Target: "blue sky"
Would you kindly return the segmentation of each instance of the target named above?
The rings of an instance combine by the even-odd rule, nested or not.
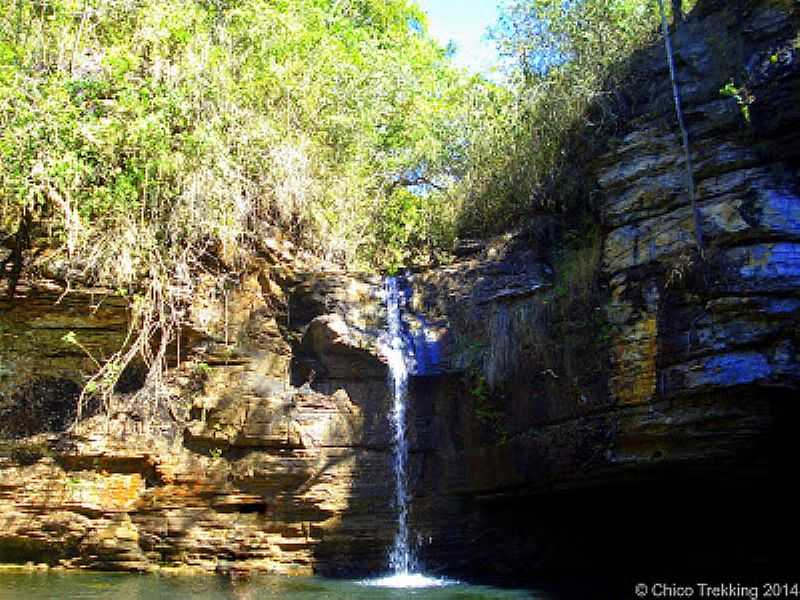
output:
[[[498,3],[502,0],[418,0],[419,4],[428,15],[430,32],[436,40],[445,45],[451,40],[456,43],[458,51],[454,58],[456,63],[472,72],[480,72],[487,73],[496,64],[497,54],[493,43],[486,39],[486,29],[496,22],[498,14]]]

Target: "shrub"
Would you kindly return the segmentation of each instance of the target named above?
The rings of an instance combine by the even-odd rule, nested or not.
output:
[[[628,58],[637,50],[652,42],[657,34],[659,22],[658,4],[639,0],[589,0],[577,1],[547,0],[512,0],[506,6],[493,35],[507,62],[509,91],[487,90],[481,102],[486,117],[472,121],[469,150],[464,176],[459,183],[458,197],[462,198],[459,226],[463,235],[482,236],[497,234],[527,218],[537,215],[591,210],[592,179],[587,169],[593,154],[613,128],[621,110],[617,109],[616,91],[626,73]]]

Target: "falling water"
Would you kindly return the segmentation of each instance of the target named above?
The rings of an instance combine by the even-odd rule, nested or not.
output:
[[[385,284],[385,299],[387,311],[387,334],[382,346],[382,350],[388,362],[392,395],[392,407],[390,414],[393,437],[393,462],[395,493],[395,501],[398,513],[397,529],[392,549],[389,555],[389,567],[394,573],[390,576],[365,582],[369,585],[399,588],[444,586],[455,582],[443,579],[428,577],[419,572],[417,562],[410,544],[409,523],[409,510],[410,498],[408,482],[408,467],[409,447],[407,433],[406,414],[408,396],[409,364],[407,354],[413,352],[413,343],[407,343],[404,334],[402,314],[403,292],[396,277],[388,277]]]
[[[387,357],[392,389],[392,409],[390,415],[393,437],[393,464],[395,480],[395,501],[398,512],[398,525],[392,550],[389,559],[389,565],[396,575],[407,575],[415,570],[416,564],[409,542],[408,516],[409,512],[409,497],[407,472],[408,454],[408,444],[406,422],[406,415],[408,384],[408,367],[405,354],[405,346],[402,334],[401,305],[401,294],[396,277],[389,277],[386,282],[385,291],[387,310],[388,337],[384,350]]]

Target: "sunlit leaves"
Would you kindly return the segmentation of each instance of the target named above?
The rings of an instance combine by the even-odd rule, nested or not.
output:
[[[447,64],[446,53],[426,35],[425,16],[411,0],[18,0],[0,16],[0,191],[4,220],[34,207],[55,238],[68,237],[96,277],[133,277],[155,259],[168,266],[180,249],[212,247],[231,261],[257,243],[258,222],[268,221],[311,250],[343,262],[382,262],[381,245],[419,242],[382,233],[381,218],[414,218],[413,213],[386,213],[401,192],[393,184],[411,172],[439,182],[451,180],[454,124],[461,119],[466,81]],[[117,250],[137,264],[121,269],[114,267]]]
[[[590,175],[582,171],[591,158],[591,148],[614,123],[613,90],[623,79],[630,54],[654,40],[659,22],[656,3],[638,0],[510,0],[505,3],[500,21],[493,34],[502,56],[507,60],[507,79],[513,92],[508,95],[498,94],[498,102],[491,102],[481,93],[475,95],[478,113],[484,112],[486,119],[470,122],[465,151],[467,165],[461,185],[464,207],[461,218],[462,231],[471,235],[486,235],[497,233],[534,213],[561,213],[588,203]]]

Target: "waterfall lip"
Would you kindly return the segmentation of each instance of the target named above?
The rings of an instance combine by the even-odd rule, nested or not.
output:
[[[457,580],[427,576],[420,573],[396,573],[387,576],[371,579],[367,579],[357,582],[361,585],[371,587],[375,587],[399,589],[411,589],[426,588],[445,587],[459,584]]]
[[[403,361],[402,367],[406,372],[405,377],[434,376],[444,374],[446,370],[442,354],[441,331],[447,327],[443,321],[431,322],[425,314],[412,308],[414,291],[410,281],[414,278],[406,273],[385,278],[382,295],[387,311],[387,328],[381,336],[381,351],[388,360],[387,352],[393,349],[399,360]]]

